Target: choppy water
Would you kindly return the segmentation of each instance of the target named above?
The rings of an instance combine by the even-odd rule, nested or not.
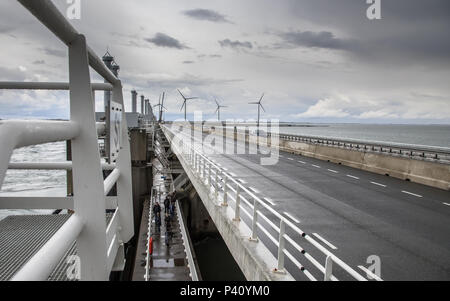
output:
[[[293,127],[280,127],[280,133],[304,135],[321,136],[337,138],[346,138],[379,141],[392,142],[433,146],[450,147],[450,125],[379,125],[357,124],[322,124],[320,125]]]
[[[24,196],[35,195],[43,196],[47,195],[56,196],[65,196],[66,192],[66,171],[25,170],[8,170],[0,193],[1,196]],[[65,142],[51,143],[22,148],[15,150],[10,162],[43,162],[66,161],[66,151]],[[0,210],[0,220],[9,215],[26,214],[46,214],[52,211],[48,210]]]

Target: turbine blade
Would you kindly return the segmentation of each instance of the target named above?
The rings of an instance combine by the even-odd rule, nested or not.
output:
[[[259,104],[263,110],[265,112],[266,112],[262,104]]]
[[[182,110],[186,103],[186,100],[185,100],[182,105],[180,111]]]
[[[186,100],[186,99],[179,89],[177,89],[177,90],[184,100]]]
[[[185,98],[185,100],[199,99],[197,98],[199,97],[188,97],[190,98]]]
[[[250,102],[247,104],[261,104],[258,102]]]
[[[219,107],[215,110],[214,114],[218,112],[219,108]]]
[[[259,101],[260,104],[263,98],[265,93],[263,93]]]

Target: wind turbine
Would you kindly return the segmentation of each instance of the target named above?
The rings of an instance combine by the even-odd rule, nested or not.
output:
[[[261,103],[264,96],[264,92],[258,102],[251,102],[248,104],[254,104],[258,105],[258,111],[257,128],[257,134],[259,137],[259,133],[260,117],[260,108],[262,108],[265,113],[265,110]]]
[[[158,121],[161,122],[162,120],[162,116],[164,108],[166,110],[168,109],[164,107],[165,92],[163,92],[161,98],[161,94],[159,98],[159,102],[158,104],[153,106],[154,107],[159,107],[159,116]]]
[[[215,101],[217,105],[217,109],[216,109],[215,113],[218,113],[218,121],[220,121],[220,108],[225,108],[228,106],[223,106],[219,104],[216,98],[215,97]]]
[[[198,99],[198,97],[190,97],[186,98],[181,92],[178,88],[177,90],[182,97],[184,101],[183,102],[182,106],[180,110],[182,110],[184,106],[184,115],[186,121],[187,119],[186,115],[187,107],[187,100]]]

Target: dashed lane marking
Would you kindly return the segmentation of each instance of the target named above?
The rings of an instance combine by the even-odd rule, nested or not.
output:
[[[382,187],[386,187],[386,185],[371,181],[370,183],[374,185],[381,186]]]
[[[338,171],[330,169],[326,169],[329,171],[333,173],[338,173]]]
[[[347,175],[347,177],[348,177],[359,180],[361,178],[351,175]]]
[[[313,233],[313,235],[323,242],[325,244],[330,248],[334,250],[335,250],[338,248],[324,238],[318,234],[317,233]]]
[[[286,212],[284,212],[285,215],[291,219],[296,223],[300,223],[301,222],[290,214]]]
[[[422,198],[422,195],[419,195],[411,192],[405,191],[403,189],[402,193],[403,193],[414,196],[421,198]]]

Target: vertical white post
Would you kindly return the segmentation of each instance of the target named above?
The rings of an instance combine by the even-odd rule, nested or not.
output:
[[[223,201],[222,206],[228,206],[227,199],[228,201],[228,177],[224,174],[223,173],[224,181],[224,190]]]
[[[221,171],[217,168],[216,167],[215,180],[214,186],[215,190],[215,197],[217,201],[219,190],[219,181],[218,183],[219,175],[219,171]]]
[[[236,199],[235,216],[234,221],[240,221],[240,189],[241,191],[240,185],[237,185],[236,192]]]
[[[254,198],[253,211],[252,228],[252,234],[250,238],[251,241],[258,241],[257,234],[257,203],[258,205],[256,198]]]
[[[331,256],[328,255],[326,258],[325,269],[324,277],[324,281],[329,281],[331,280],[332,272],[332,268],[333,262]]]
[[[285,224],[284,220],[281,220],[280,223],[279,243],[278,250],[278,261],[277,272],[283,272],[284,270],[284,261],[285,253],[284,255],[285,241],[284,235],[285,233]]]
[[[102,170],[101,166],[96,127],[94,106],[94,100],[91,87],[88,56],[85,36],[79,35],[71,44],[69,48],[70,107],[71,120],[76,122],[80,128],[80,134],[77,138],[73,139],[71,144],[72,150],[73,174],[74,206],[75,212],[83,219],[84,227],[77,240],[77,251],[80,258],[81,280],[107,280],[107,257],[106,235],[105,200]]]
[[[208,165],[208,182],[211,187],[212,185],[212,165],[210,162]]]
[[[127,242],[133,237],[134,233],[133,205],[132,192],[132,182],[131,159],[128,132],[124,102],[123,101],[122,86],[120,81],[118,81],[114,84],[113,93],[113,101],[122,105],[122,115],[120,149],[117,161],[117,166],[120,171],[120,176],[117,182],[117,191],[118,201],[121,232],[120,233],[120,237],[122,241]]]

